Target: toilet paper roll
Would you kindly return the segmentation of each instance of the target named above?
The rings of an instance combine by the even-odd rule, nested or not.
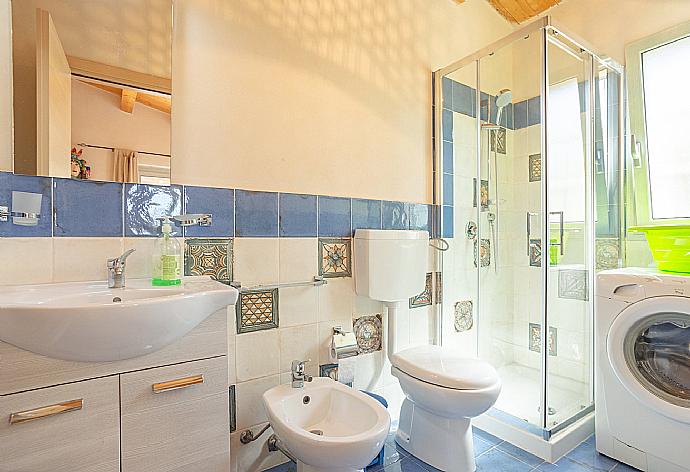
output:
[[[339,360],[358,355],[358,345],[354,333],[350,332],[341,332],[333,334],[329,351],[329,363],[338,363]]]

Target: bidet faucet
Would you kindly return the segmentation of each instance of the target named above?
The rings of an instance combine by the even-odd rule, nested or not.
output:
[[[292,363],[291,374],[292,372],[292,388],[304,388],[304,382],[311,382],[313,377],[305,373],[305,364],[311,360],[299,361],[301,360],[293,360]]]
[[[107,260],[108,278],[108,288],[125,288],[125,270],[127,257],[133,253],[136,249],[131,249],[119,256],[119,257]]]

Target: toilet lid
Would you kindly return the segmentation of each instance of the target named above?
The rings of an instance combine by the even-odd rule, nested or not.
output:
[[[408,375],[423,381],[436,385],[453,389],[464,390],[474,390],[483,389],[495,385],[499,380],[496,370],[488,363],[479,359],[465,357],[454,351],[433,345],[428,345],[408,349],[395,353],[392,357],[392,365]]]

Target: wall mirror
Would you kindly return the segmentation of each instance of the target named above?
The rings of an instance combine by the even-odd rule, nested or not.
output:
[[[171,102],[172,83],[171,70],[173,14],[172,0],[12,0],[13,68],[14,172],[20,174],[92,180],[145,183],[165,185],[170,183]]]

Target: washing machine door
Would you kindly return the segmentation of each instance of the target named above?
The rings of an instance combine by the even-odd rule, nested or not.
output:
[[[669,296],[663,296],[644,299],[627,307],[616,317],[610,327],[607,338],[607,352],[611,366],[619,380],[638,401],[655,411],[673,420],[690,424],[690,298]]]

